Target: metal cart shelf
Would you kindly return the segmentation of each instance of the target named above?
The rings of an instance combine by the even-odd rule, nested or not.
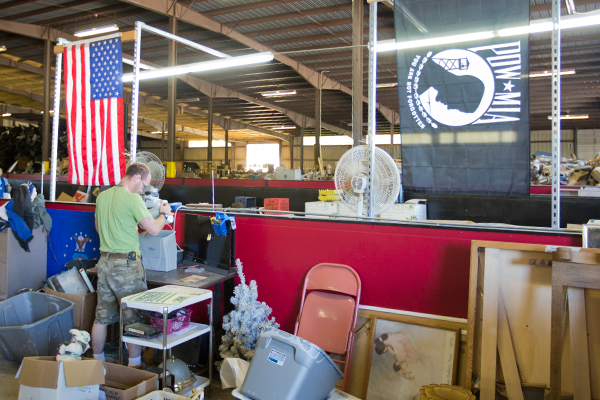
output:
[[[122,364],[122,347],[124,342],[163,350],[163,387],[166,387],[166,368],[167,350],[179,344],[209,332],[209,382],[212,382],[212,366],[213,360],[212,343],[213,339],[212,320],[213,299],[211,290],[193,288],[174,285],[167,285],[126,297],[121,300],[120,317],[119,359]],[[210,321],[208,325],[196,323],[192,323],[186,328],[168,335],[164,334],[150,339],[128,336],[123,336],[123,310],[130,308],[154,312],[163,313],[163,332],[167,332],[168,313],[187,306],[201,302],[210,299],[209,316]]]

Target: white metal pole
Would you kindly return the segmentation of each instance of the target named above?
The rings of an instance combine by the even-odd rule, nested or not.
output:
[[[131,104],[131,114],[130,119],[131,123],[130,128],[130,159],[132,163],[136,161],[137,145],[137,132],[139,99],[138,101],[139,93],[139,74],[140,62],[141,44],[142,24],[140,21],[136,21],[136,32],[135,47],[133,61],[133,78]]]
[[[375,145],[376,123],[376,79],[377,57],[376,53],[377,35],[377,2],[370,3],[369,32],[369,41],[368,48],[369,54],[368,77],[368,136],[369,140],[368,149],[368,183],[365,195],[367,202],[367,215],[374,218],[374,188],[373,188],[375,169]]]
[[[560,180],[561,158],[561,123],[560,118],[561,110],[560,106],[561,100],[561,92],[560,88],[561,84],[560,74],[561,68],[561,49],[560,24],[561,0],[552,0],[552,21],[553,25],[551,53],[552,57],[552,198],[551,202],[552,210],[551,227],[555,229],[560,229]]]
[[[50,194],[49,201],[55,201],[56,197],[57,164],[58,133],[60,113],[60,99],[61,77],[62,53],[56,54],[56,64],[55,75],[53,117],[52,134],[51,157],[51,162],[50,166],[51,170],[50,189]],[[61,38],[59,38],[57,44],[62,45],[65,41]]]

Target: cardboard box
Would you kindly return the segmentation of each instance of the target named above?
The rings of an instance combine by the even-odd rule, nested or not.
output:
[[[105,383],[103,364],[101,360],[91,359],[85,359],[78,361],[58,362],[51,356],[46,357],[25,357],[16,375],[20,385],[18,400],[36,400],[40,399],[49,400],[97,400],[99,395],[99,385]]]
[[[305,212],[307,213],[325,215],[331,215],[338,214],[338,204],[334,202],[315,201],[317,202],[305,202]]]
[[[109,363],[103,363],[106,370],[105,380],[105,384],[100,386],[100,390],[104,391],[107,400],[131,400],[136,399],[158,389],[158,375],[154,373],[121,365]]]
[[[427,220],[426,204],[402,203],[400,204],[394,204],[386,211],[382,213],[380,217],[385,219],[398,220]]]
[[[178,177],[183,178],[196,178],[196,174],[193,172],[181,172]]]
[[[95,313],[97,302],[97,293],[75,294],[69,294],[55,291],[49,288],[46,288],[45,293],[70,300],[75,303],[73,310],[73,327],[76,329],[84,330],[91,334],[91,330],[95,319]]]

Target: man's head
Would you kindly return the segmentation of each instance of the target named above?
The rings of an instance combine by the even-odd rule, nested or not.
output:
[[[132,193],[141,193],[144,191],[145,187],[149,185],[151,181],[150,170],[146,164],[136,162],[130,165],[127,169],[125,174],[125,178],[130,181],[131,185],[130,184],[129,188]]]

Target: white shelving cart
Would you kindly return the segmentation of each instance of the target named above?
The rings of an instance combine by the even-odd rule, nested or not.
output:
[[[207,333],[209,334],[209,373],[208,384],[212,383],[212,366],[213,362],[212,345],[213,341],[212,320],[213,299],[211,290],[172,285],[160,287],[122,298],[120,312],[120,326],[119,359],[122,364],[123,343],[129,343],[163,350],[163,387],[166,387],[166,370],[167,350],[177,345]],[[163,334],[153,338],[145,338],[129,336],[124,336],[123,310],[130,308],[160,313],[163,315]],[[208,325],[190,322],[189,326],[179,331],[167,334],[168,314],[173,311],[205,300],[210,300]]]

